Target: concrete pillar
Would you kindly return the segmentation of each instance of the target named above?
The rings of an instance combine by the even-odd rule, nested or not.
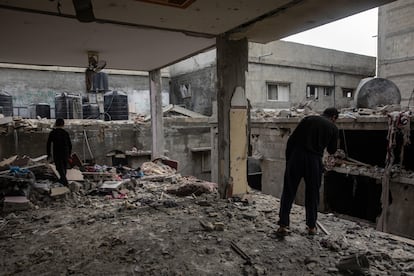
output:
[[[164,144],[163,121],[162,99],[161,90],[161,73],[159,69],[149,72],[150,92],[151,116],[152,138],[152,159],[158,158],[164,155]]]
[[[248,68],[248,43],[247,39],[235,40],[229,40],[228,36],[224,34],[217,38],[217,69],[218,89],[217,93],[218,131],[218,175],[219,193],[222,198],[230,197],[234,194],[241,194],[247,192],[247,104],[245,96],[245,74]]]

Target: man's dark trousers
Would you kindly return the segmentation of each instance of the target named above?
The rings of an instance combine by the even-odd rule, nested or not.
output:
[[[322,174],[323,170],[322,159],[320,155],[307,151],[301,148],[295,148],[286,163],[286,168],[284,178],[284,185],[282,194],[280,211],[279,216],[279,226],[289,226],[290,221],[289,216],[301,178],[303,177],[305,182],[305,198],[306,220],[306,225],[311,228],[315,228],[317,217],[317,212],[319,201],[319,190],[321,183]]]
[[[59,182],[66,186],[68,186],[68,181],[66,177],[68,162],[65,157],[57,157],[59,158],[54,158],[55,165],[58,172],[60,176]]]

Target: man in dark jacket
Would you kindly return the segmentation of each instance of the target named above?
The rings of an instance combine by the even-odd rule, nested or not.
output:
[[[316,230],[317,210],[319,202],[319,191],[323,171],[322,158],[325,147],[330,154],[334,154],[337,150],[338,130],[335,123],[339,113],[336,108],[327,108],[321,116],[308,116],[303,118],[291,135],[288,140],[286,150],[286,166],[284,178],[284,183],[280,206],[278,227],[277,234],[283,236],[288,234],[289,221],[289,217],[292,205],[295,198],[298,186],[303,176],[305,183],[305,197],[306,223],[309,234],[316,234]]]
[[[64,125],[64,120],[61,118],[57,118],[55,124],[55,128],[50,132],[47,143],[47,153],[49,161],[51,157],[51,144],[53,144],[53,159],[57,170],[60,176],[59,182],[67,186],[68,182],[66,178],[66,174],[69,160],[71,154],[72,148],[70,137],[67,131],[63,129]]]

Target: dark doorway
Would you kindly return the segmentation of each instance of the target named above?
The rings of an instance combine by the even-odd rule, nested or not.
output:
[[[370,221],[375,223],[377,218],[381,212],[381,202],[380,202],[382,187],[380,183],[375,179],[368,177],[362,176],[348,175],[335,172],[329,172],[325,174],[325,200],[328,212],[329,211],[335,212],[348,215]]]
[[[252,188],[261,191],[262,186],[261,182],[262,176],[262,172],[260,164],[260,160],[248,156],[248,160],[247,164],[248,168],[248,173],[247,177],[248,185]]]

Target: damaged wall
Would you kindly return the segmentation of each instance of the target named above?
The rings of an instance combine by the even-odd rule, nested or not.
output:
[[[212,116],[212,104],[216,99],[216,70],[215,63],[214,66],[209,66],[187,74],[185,73],[178,75],[171,79],[171,87],[170,102],[173,104],[181,105],[188,109],[208,116]]]
[[[147,155],[150,159],[151,143],[151,128],[150,123],[134,124],[132,121],[128,122],[108,122],[84,120],[65,120],[66,124],[65,128],[69,131],[73,146],[73,152],[76,152],[80,158],[88,160],[92,159],[88,149],[85,137],[87,137],[91,151],[96,163],[102,165],[104,164],[111,165],[111,157],[105,156],[110,152],[114,150],[118,150],[123,152],[131,150],[134,146],[138,149],[148,153]],[[183,175],[193,175],[201,179],[210,180],[210,171],[201,170],[201,156],[194,153],[191,149],[196,148],[210,148],[210,127],[208,122],[208,118],[164,118],[164,127],[166,156],[179,162],[179,172]],[[32,127],[26,128],[22,127],[15,129],[9,126],[9,131],[5,134],[0,135],[0,160],[7,158],[16,154],[22,155],[26,155],[33,158],[46,154],[46,142],[53,120],[41,120],[41,127],[36,128]],[[35,124],[37,120],[30,120]]]
[[[55,94],[64,92],[86,95],[84,68],[75,68],[54,70],[42,69],[44,67],[34,67],[34,69],[8,68],[0,65],[0,89],[5,91],[12,95],[15,116],[28,117],[27,107],[31,104],[45,103],[50,105],[52,115],[54,115],[55,101]],[[107,70],[108,78],[108,85],[110,90],[115,90],[124,92],[128,94],[128,100],[130,107],[129,111],[133,113],[149,114],[149,82],[147,74],[141,73],[131,72],[131,75],[115,73],[111,70]],[[164,76],[162,79],[163,104],[168,106],[169,100],[169,78]],[[93,100],[95,94],[91,93],[90,96]]]
[[[337,108],[348,107],[352,98],[344,97],[342,89],[355,89],[362,78],[375,75],[375,57],[361,55],[284,41],[279,41],[271,43],[263,44],[249,43],[249,72],[247,76],[247,86],[248,96],[253,107],[262,108],[288,108],[313,99],[311,106],[313,110],[322,110],[328,106],[336,106]],[[268,84],[281,84],[288,85],[290,90],[286,99],[269,100],[267,96]],[[329,94],[319,91],[318,98],[312,97],[307,98],[307,85],[321,87],[334,87],[334,91]]]
[[[265,44],[249,43],[249,66],[246,78],[246,95],[253,108],[266,108],[270,109],[287,108],[312,99],[311,107],[316,110],[323,110],[326,106],[349,107],[352,103],[354,97],[347,97],[343,89],[355,90],[361,79],[375,75],[376,58],[367,56],[282,41],[275,41]],[[170,65],[171,87],[171,102],[184,105],[188,108],[206,115],[211,115],[210,101],[214,101],[216,77],[215,56],[215,50],[212,50],[171,66]],[[268,84],[281,84],[288,85],[290,90],[284,99],[268,99]],[[334,93],[326,95],[319,91],[318,99],[306,98],[307,85],[334,87]]]
[[[334,172],[327,173],[320,191],[320,211],[336,212],[376,223],[381,212],[381,195],[382,187],[381,182],[386,150],[386,140],[388,121],[386,116],[361,116],[354,119],[346,118],[340,118],[337,122],[340,133],[340,144],[342,149],[347,151],[350,157],[359,161],[358,166],[343,165],[334,168]],[[260,160],[262,174],[262,192],[273,195],[280,198],[282,191],[285,166],[285,148],[289,133],[295,128],[301,118],[293,117],[291,118],[278,118],[256,119],[252,120],[252,138],[253,156]],[[390,195],[391,201],[386,213],[388,227],[387,231],[399,235],[414,238],[414,212],[412,208],[414,201],[414,191],[413,154],[414,132],[411,132],[411,145],[406,146],[403,165],[406,170],[399,170],[397,166],[393,171],[390,183]],[[302,180],[295,202],[304,206],[304,184]],[[399,163],[399,151],[395,150],[395,164]],[[410,128],[414,126],[413,120]]]

